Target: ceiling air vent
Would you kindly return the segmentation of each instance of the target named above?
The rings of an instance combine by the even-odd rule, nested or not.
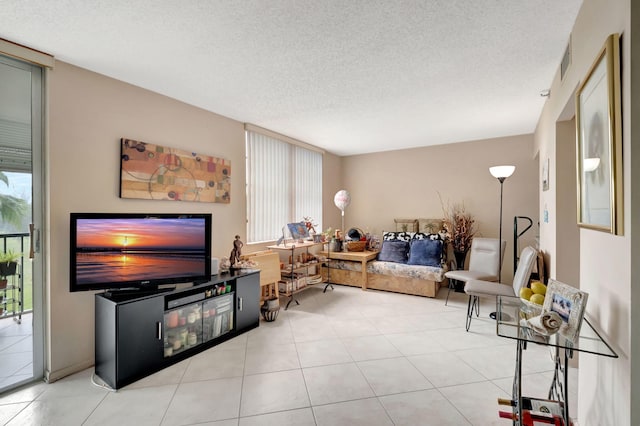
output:
[[[571,63],[571,36],[569,37],[569,41],[568,43],[561,62],[561,69],[560,67],[561,75],[561,80],[563,80],[568,69]]]

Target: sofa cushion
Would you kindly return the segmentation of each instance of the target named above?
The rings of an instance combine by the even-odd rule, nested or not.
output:
[[[442,240],[442,238],[440,234],[434,233],[427,233],[417,232],[419,233],[414,233],[412,237],[412,241],[417,240]]]
[[[383,261],[393,262],[406,264],[408,260],[409,245],[409,241],[387,240],[388,241],[383,241],[382,248],[378,256],[378,260]]]
[[[414,233],[412,232],[394,232],[386,231],[384,232],[383,233],[383,241],[404,241],[408,242],[414,237]]]
[[[407,264],[412,265],[418,265],[438,267],[441,266],[443,242],[438,238],[430,239],[432,238],[425,238],[423,239],[413,239],[410,245],[409,258]]]
[[[426,280],[438,282],[442,282],[446,271],[443,267],[436,267],[416,265],[410,265],[398,263],[380,261],[376,260],[367,263],[367,270],[368,274],[373,274],[386,276],[387,275],[405,278]]]

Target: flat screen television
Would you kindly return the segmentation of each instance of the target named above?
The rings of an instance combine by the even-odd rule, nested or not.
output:
[[[70,292],[88,290],[142,288],[154,289],[163,284],[195,282],[199,283],[208,282],[211,277],[211,233],[212,215],[206,214],[70,213]]]

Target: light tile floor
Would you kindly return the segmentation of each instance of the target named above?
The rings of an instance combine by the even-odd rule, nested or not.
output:
[[[262,322],[260,327],[114,392],[91,384],[92,368],[50,384],[37,383],[0,396],[0,425],[207,425],[211,426],[290,425],[354,426],[359,425],[510,425],[511,421],[498,418],[497,397],[509,398],[515,366],[516,342],[495,336],[495,323],[487,317],[496,305],[490,300],[483,302],[480,318],[473,320],[470,332],[464,330],[466,295],[452,292],[448,307],[444,305],[445,289],[434,299],[336,286],[334,290],[322,294],[322,287],[318,286],[299,294],[300,305],[293,304],[272,323]],[[545,397],[551,380],[553,364],[548,348],[530,344],[524,355],[524,392],[529,396]],[[576,371],[572,369],[570,409],[575,412]]]
[[[22,315],[21,321],[17,322],[13,317],[7,317],[0,319],[0,390],[33,377],[32,313]]]

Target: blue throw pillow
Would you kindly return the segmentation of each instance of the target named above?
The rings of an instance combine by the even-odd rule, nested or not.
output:
[[[378,261],[385,261],[406,264],[408,259],[409,243],[405,241],[383,241],[382,248],[378,256]]]
[[[441,239],[421,239],[411,241],[408,263],[410,265],[420,265],[437,267],[441,267],[441,262],[443,243]]]

